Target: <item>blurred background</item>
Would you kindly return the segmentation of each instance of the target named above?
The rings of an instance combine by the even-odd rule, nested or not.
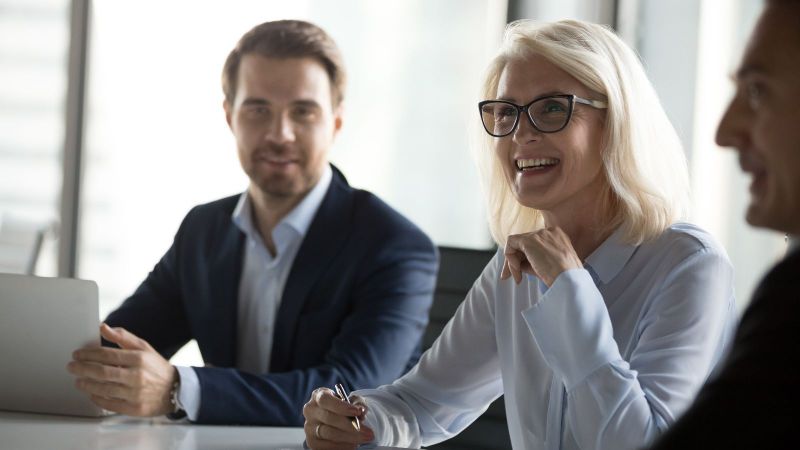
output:
[[[787,248],[783,235],[751,229],[743,220],[748,180],[740,172],[733,153],[717,148],[713,138],[718,121],[734,90],[728,76],[735,68],[745,40],[761,7],[761,0],[382,0],[208,0],[0,0],[0,227],[9,243],[24,241],[14,230],[36,229],[41,249],[30,270],[44,276],[74,276],[99,282],[102,318],[136,288],[169,246],[181,220],[192,206],[243,191],[247,183],[236,158],[234,141],[224,119],[220,75],[224,59],[243,33],[262,21],[288,18],[307,19],[325,28],[341,46],[349,73],[345,124],[330,158],[355,186],[372,191],[417,223],[440,245],[483,249],[493,245],[486,225],[477,173],[468,145],[482,73],[508,21],[523,18],[550,20],[572,17],[608,24],[637,50],[685,146],[693,183],[693,209],[689,220],[709,230],[726,248],[735,267],[738,308],[742,310],[760,276]],[[178,357],[195,364],[200,356],[190,347]]]

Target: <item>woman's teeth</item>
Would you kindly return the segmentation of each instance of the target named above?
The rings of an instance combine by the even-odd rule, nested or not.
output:
[[[533,169],[552,166],[558,164],[560,160],[552,158],[538,158],[536,159],[520,159],[516,160],[516,165],[518,170],[522,171],[528,169],[528,170]]]

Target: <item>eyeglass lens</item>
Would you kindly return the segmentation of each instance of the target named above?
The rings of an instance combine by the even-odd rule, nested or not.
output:
[[[570,116],[571,98],[557,97],[548,97],[537,100],[526,107],[520,107],[510,102],[498,101],[487,102],[481,106],[481,116],[484,126],[489,133],[496,136],[504,136],[510,134],[519,120],[520,109],[526,109],[536,128],[543,132],[555,132],[565,127]]]

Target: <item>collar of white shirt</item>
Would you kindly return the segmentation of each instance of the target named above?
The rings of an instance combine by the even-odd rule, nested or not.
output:
[[[281,255],[291,239],[293,234],[302,239],[305,235],[317,211],[323,200],[332,180],[332,170],[327,164],[319,181],[298,205],[289,212],[276,226],[273,230],[273,241],[276,246],[277,254]],[[248,238],[254,240],[263,246],[263,241],[253,222],[251,200],[246,189],[241,195],[232,215],[232,220]]]
[[[800,250],[800,235],[786,234],[787,245],[787,249],[786,254],[788,256],[796,251]]]
[[[607,284],[617,276],[633,254],[637,246],[623,243],[623,231],[622,227],[618,227],[599,247],[586,258],[585,265],[589,267],[599,278],[603,284]]]

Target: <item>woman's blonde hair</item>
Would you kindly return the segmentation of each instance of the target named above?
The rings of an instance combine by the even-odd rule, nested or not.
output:
[[[680,140],[662,108],[658,98],[636,54],[610,30],[600,25],[574,20],[545,23],[523,20],[507,25],[501,48],[491,62],[486,73],[481,93],[483,100],[496,98],[500,75],[509,61],[523,59],[533,54],[540,55],[575,78],[589,89],[603,96],[608,105],[604,133],[603,168],[609,191],[602,206],[614,212],[609,228],[622,227],[625,242],[636,244],[657,236],[687,212],[689,197],[688,171]],[[502,163],[493,149],[498,140],[483,132],[481,124],[472,127],[481,133],[476,150],[486,198],[488,219],[492,236],[503,247],[509,234],[531,231],[543,226],[542,212],[522,205],[516,199],[504,175]]]

